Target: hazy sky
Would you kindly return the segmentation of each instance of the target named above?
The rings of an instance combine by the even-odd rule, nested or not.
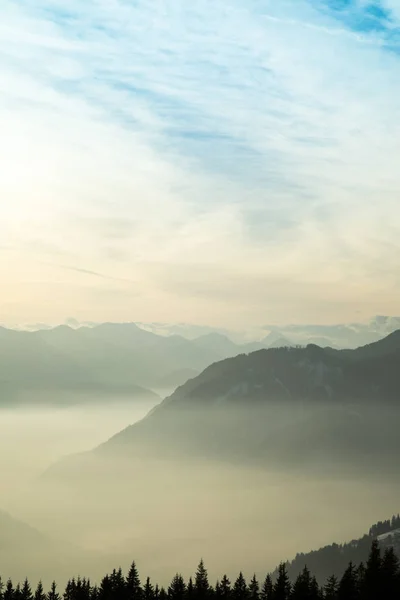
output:
[[[277,321],[337,321],[397,312],[400,301],[400,0],[220,0],[84,0],[2,0],[0,6],[0,322],[60,321],[68,317],[97,320],[161,320],[244,325]]]

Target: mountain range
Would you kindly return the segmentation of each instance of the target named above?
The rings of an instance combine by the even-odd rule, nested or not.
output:
[[[165,337],[144,330],[132,323],[105,323],[97,326],[74,329],[65,325],[50,329],[43,329],[30,332],[0,328],[0,404],[17,402],[27,390],[41,393],[43,398],[50,392],[49,401],[54,403],[56,397],[53,392],[61,390],[95,392],[97,400],[107,393],[123,393],[133,399],[139,397],[154,402],[158,400],[157,392],[169,392],[192,376],[196,375],[208,365],[222,358],[262,347],[258,344],[238,346],[224,336],[217,334],[209,334],[194,340],[188,340],[176,335]]]
[[[270,347],[281,339],[285,341],[284,345],[306,345],[312,343],[323,347],[348,348],[353,349],[363,345],[377,341],[400,328],[400,316],[388,316],[378,315],[365,322],[356,322],[332,324],[268,324],[245,332],[231,331],[224,329],[214,329],[210,327],[192,325],[181,323],[177,324],[159,323],[137,323],[142,328],[163,335],[180,335],[188,339],[194,339],[202,335],[215,332],[222,334],[237,343],[242,344],[251,340],[257,340],[265,347]]]
[[[305,348],[283,348],[263,350],[241,355],[212,364],[198,376],[188,381],[153,409],[144,419],[125,429],[87,455],[103,459],[107,457],[195,457],[199,459],[212,458],[231,462],[242,461],[260,465],[275,465],[314,468],[335,463],[345,470],[361,464],[364,468],[394,468],[400,447],[398,432],[400,375],[400,330],[377,342],[354,350],[337,350],[310,345]]]

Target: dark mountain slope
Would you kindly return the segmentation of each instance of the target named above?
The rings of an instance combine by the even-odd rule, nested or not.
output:
[[[80,457],[65,461],[63,468],[73,471],[81,461],[92,466],[94,457],[105,460],[116,456],[120,459],[143,458],[208,458],[270,467],[305,468],[319,471],[330,468],[343,473],[377,469],[390,471],[397,470],[397,456],[400,451],[399,427],[400,423],[400,354],[396,344],[400,342],[400,336],[396,334],[389,342],[393,351],[387,353],[387,345],[382,343],[365,357],[358,351],[339,351],[317,347],[269,349],[224,360],[214,364],[179,388],[139,422],[118,433],[85,458]]]
[[[398,450],[398,422],[400,379],[400,337],[397,333],[385,344],[378,342],[379,347],[368,351],[366,358],[360,351],[337,351],[310,345],[306,348],[271,349],[240,356],[213,364],[197,377],[187,382],[166,399],[143,420],[118,434],[99,448],[99,453],[128,452],[175,452],[194,453],[201,456],[244,457],[265,461],[277,457],[290,461],[308,461],[323,457],[344,457],[348,451],[354,453],[360,458],[367,456],[374,460]],[[389,343],[392,351],[386,351]]]
[[[287,563],[289,577],[294,580],[305,565],[315,574],[317,578],[322,584],[333,574],[340,578],[350,562],[357,566],[362,562],[366,563],[370,552],[372,541],[377,538],[380,544],[381,550],[383,550],[391,544],[400,558],[400,530],[398,526],[400,520],[398,516],[391,519],[383,523],[388,523],[384,534],[379,534],[380,526],[382,523],[374,525],[370,528],[369,532],[360,538],[341,544],[335,543],[307,553],[300,553],[292,560]],[[277,569],[273,575],[277,576]]]

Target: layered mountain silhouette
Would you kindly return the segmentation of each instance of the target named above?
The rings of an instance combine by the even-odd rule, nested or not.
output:
[[[263,347],[257,344],[240,347],[226,337],[217,333],[200,337],[195,340],[188,340],[178,335],[162,336],[144,330],[132,323],[106,323],[97,326],[74,329],[65,325],[54,328],[34,331],[18,331],[0,328],[0,404],[17,402],[23,391],[53,392],[63,390],[95,392],[96,394],[112,392],[157,401],[156,392],[170,391],[201,371],[210,364],[223,358]],[[57,397],[50,395],[49,402],[55,402]]]
[[[400,375],[400,330],[378,342],[355,350],[337,350],[310,345],[305,348],[286,348],[263,350],[217,362],[179,388],[139,422],[124,429],[84,458],[136,457],[213,458],[220,460],[249,462],[260,465],[312,466],[318,468],[327,463],[340,465],[342,471],[359,463],[370,468],[392,468],[400,446],[398,431]]]

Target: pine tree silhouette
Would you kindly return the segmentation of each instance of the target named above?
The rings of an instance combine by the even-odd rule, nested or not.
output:
[[[159,600],[167,600],[168,598],[167,592],[165,591],[164,587],[161,587],[159,593]]]
[[[364,579],[364,585],[362,589],[363,598],[366,600],[375,600],[379,598],[381,587],[381,565],[382,567],[381,553],[378,541],[374,540],[372,544],[366,567]]]
[[[147,576],[145,585],[143,591],[143,600],[155,600],[155,591],[150,579],[151,578]]]
[[[342,577],[339,584],[338,591],[338,600],[359,600],[359,589],[356,571],[355,566],[351,562]]]
[[[33,597],[31,587],[27,578],[26,578],[23,585],[21,589],[21,600],[33,600]]]
[[[309,596],[309,600],[323,600],[323,590],[318,584],[317,580],[315,576],[314,575],[311,579],[310,585]]]
[[[229,579],[226,574],[222,577],[220,584],[220,598],[223,600],[227,600],[232,597],[230,596],[232,595],[231,588],[231,583]]]
[[[240,572],[234,584],[232,592],[232,598],[235,600],[248,600],[248,591],[247,584],[242,572]]]
[[[186,588],[186,599],[188,600],[192,600],[194,597],[194,586],[193,582],[192,577],[190,577]]]
[[[135,561],[133,561],[130,568],[126,581],[127,596],[127,600],[142,600],[142,590],[138,571],[136,566]]]
[[[168,597],[172,600],[184,600],[186,593],[186,586],[183,578],[181,574],[176,574],[172,580],[170,585],[168,589]]]
[[[127,596],[127,584],[122,572],[121,568],[117,569],[119,570],[114,569],[111,575],[110,580],[112,594],[113,598],[121,600],[125,600]]]
[[[34,595],[34,600],[47,600],[46,595],[44,592],[43,586],[41,581],[39,581]]]
[[[60,596],[58,592],[57,591],[57,585],[55,581],[53,581],[51,585],[50,591],[48,592],[47,596],[47,600],[60,600]]]
[[[324,594],[325,600],[337,600],[338,590],[338,581],[337,576],[333,575],[328,578],[328,579],[325,586],[324,587]]]
[[[198,600],[204,600],[209,597],[210,593],[210,588],[207,571],[204,565],[203,559],[201,559],[198,566],[195,577],[194,588],[194,597]]]
[[[261,589],[260,598],[262,600],[272,600],[273,596],[273,585],[271,576],[268,574],[265,579]]]
[[[254,574],[249,585],[249,599],[252,600],[259,600],[260,587],[257,579],[255,574]]]
[[[73,600],[73,582],[72,580],[68,580],[65,590],[63,594],[63,599],[66,600]]]
[[[198,565],[194,584],[191,577],[186,587],[183,577],[179,573],[174,576],[166,592],[164,588],[154,587],[147,577],[145,586],[141,589],[139,576],[135,563],[133,563],[126,578],[123,576],[121,568],[102,578],[99,588],[92,587],[89,579],[77,577],[69,580],[62,596],[63,600],[257,600],[400,600],[400,561],[393,546],[388,546],[382,558],[379,544],[375,539],[371,546],[366,566],[361,562],[357,568],[350,562],[339,582],[335,576],[329,577],[323,589],[320,589],[317,581],[308,568],[304,567],[291,588],[286,563],[280,563],[274,585],[270,574],[266,577],[261,590],[255,574],[248,585],[241,571],[233,586],[226,575],[212,587],[209,583],[207,570],[202,559]],[[40,580],[33,595],[29,580],[25,579],[23,585],[14,587],[10,578],[4,586],[0,578],[0,600],[61,600],[55,581],[51,586],[50,590],[46,595]],[[397,523],[395,516],[390,523]],[[387,527],[386,521],[379,527]]]
[[[90,600],[99,600],[99,589],[97,585],[96,585],[92,587],[90,596]]]
[[[101,581],[98,592],[98,599],[101,600],[113,600],[113,588],[111,579],[109,575],[105,575]],[[71,600],[75,600],[73,597]]]
[[[8,579],[3,593],[3,600],[13,600],[14,596],[14,592],[15,592],[12,581],[11,579]]]
[[[291,590],[291,586],[287,572],[287,568],[285,563],[280,563],[278,570],[278,576],[273,588],[272,600],[287,600],[290,596]]]
[[[382,587],[381,593],[383,598],[386,600],[398,600],[400,597],[400,562],[394,551],[392,545],[385,550],[381,565]]]

